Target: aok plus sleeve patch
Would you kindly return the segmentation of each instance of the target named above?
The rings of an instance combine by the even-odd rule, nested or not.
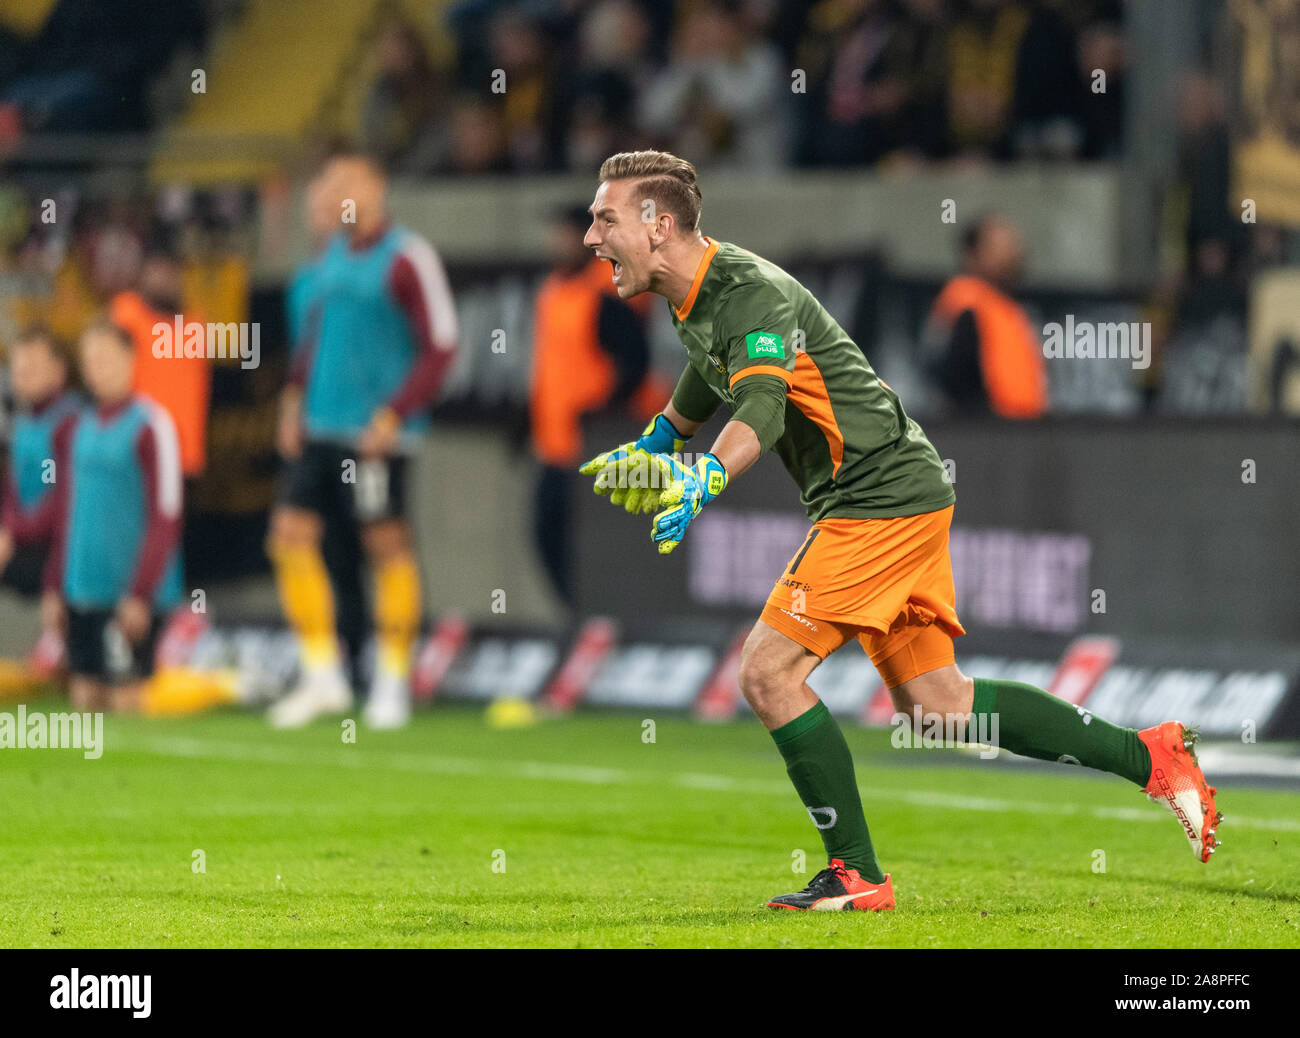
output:
[[[745,336],[747,355],[749,359],[785,359],[785,354],[782,337],[778,333],[768,332],[752,332]]]

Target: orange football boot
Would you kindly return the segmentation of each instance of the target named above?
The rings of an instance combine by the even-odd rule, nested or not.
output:
[[[1140,731],[1139,736],[1149,751],[1152,763],[1150,780],[1143,791],[1151,801],[1165,803],[1183,828],[1195,855],[1203,862],[1207,862],[1220,844],[1215,835],[1217,826],[1224,820],[1215,803],[1217,790],[1208,784],[1195,755],[1194,749],[1199,733],[1177,721],[1169,721],[1160,725]]]

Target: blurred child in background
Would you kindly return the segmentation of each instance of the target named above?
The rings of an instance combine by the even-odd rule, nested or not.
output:
[[[9,349],[10,381],[18,409],[10,441],[8,470],[0,497],[0,583],[30,598],[42,592],[43,573],[50,561],[51,523],[41,510],[53,507],[53,490],[59,474],[56,460],[73,428],[82,398],[67,387],[67,360],[49,330],[36,325],[22,334]],[[27,663],[36,677],[49,677],[62,665],[64,647],[57,590],[48,590],[42,596],[41,635]]]
[[[95,323],[83,333],[80,343],[80,372],[93,404],[82,412],[71,433],[55,494],[56,537],[49,572],[66,602],[71,701],[76,710],[100,710],[110,705],[132,707],[139,703],[140,682],[152,673],[154,646],[164,614],[180,601],[183,591],[178,546],[181,528],[182,488],[181,456],[175,425],[165,409],[133,391],[135,352],[130,336],[112,324]]]

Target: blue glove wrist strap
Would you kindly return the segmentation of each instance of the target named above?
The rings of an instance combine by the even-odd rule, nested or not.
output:
[[[728,482],[728,476],[725,468],[715,455],[706,452],[695,467],[703,493],[701,504],[707,503],[720,494]]]
[[[652,453],[674,454],[689,438],[678,431],[661,411],[650,423],[636,444],[637,448]]]

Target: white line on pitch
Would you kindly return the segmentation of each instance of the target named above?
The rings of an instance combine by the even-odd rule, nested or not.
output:
[[[536,761],[498,761],[397,752],[371,756],[356,748],[329,755],[296,753],[264,745],[167,737],[146,737],[117,744],[118,748],[166,756],[228,760],[251,760],[276,764],[323,766],[328,765],[450,775],[505,776],[544,781],[564,781],[595,785],[626,784],[661,784],[667,781],[678,787],[711,791],[790,796],[794,792],[786,781],[741,779],[709,773],[684,772],[667,774]],[[1154,804],[1135,807],[1086,806],[960,795],[941,791],[887,788],[872,784],[871,794],[922,807],[986,812],[1055,815],[1078,815],[1138,822],[1165,822],[1169,816]],[[1300,831],[1300,820],[1253,818],[1232,813],[1228,824],[1251,829]]]

